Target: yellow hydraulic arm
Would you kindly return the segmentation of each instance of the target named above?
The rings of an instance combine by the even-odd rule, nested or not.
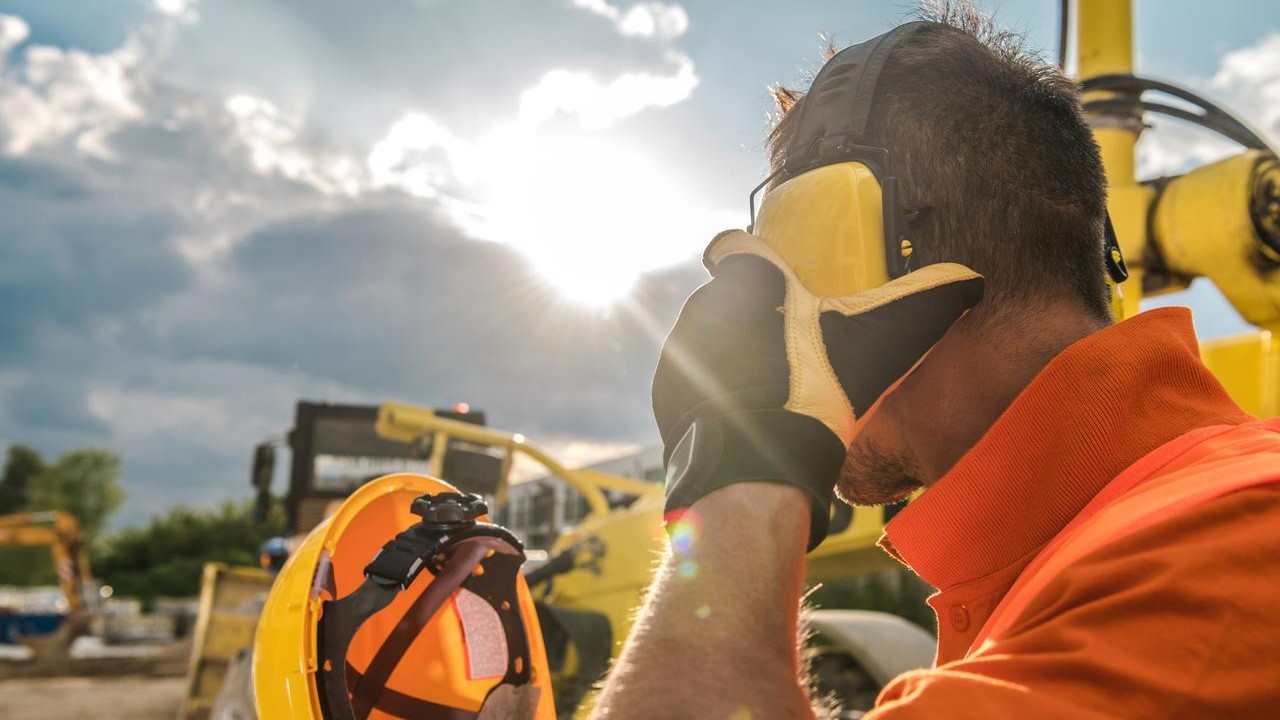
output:
[[[1260,328],[1255,334],[1202,343],[1204,360],[1245,410],[1259,416],[1280,415],[1280,164],[1269,141],[1223,110],[1170,83],[1135,76],[1133,64],[1133,9],[1131,0],[1077,0],[1078,75],[1085,90],[1084,103],[1099,144],[1109,183],[1108,207],[1130,270],[1130,278],[1117,289],[1115,308],[1119,319],[1137,314],[1143,296],[1183,289],[1197,276],[1212,280],[1245,320]],[[1135,174],[1135,149],[1149,112],[1168,115],[1198,124],[1246,146],[1241,153],[1176,177],[1140,181]],[[1169,95],[1186,102],[1176,107],[1145,99],[1147,91]],[[1184,109],[1189,102],[1197,111]]]
[[[603,491],[611,490],[638,497],[661,496],[662,488],[651,483],[586,469],[568,469],[548,453],[519,434],[507,432],[437,416],[431,409],[404,403],[388,402],[380,406],[376,427],[378,434],[387,439],[410,443],[430,440],[432,451],[430,473],[439,478],[442,474],[445,452],[450,439],[503,448],[508,452],[507,469],[517,453],[525,455],[565,482],[585,499],[591,515],[608,515],[610,508]],[[505,498],[498,497],[499,504]]]

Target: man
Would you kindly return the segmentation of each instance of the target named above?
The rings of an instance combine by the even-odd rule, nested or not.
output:
[[[884,64],[863,140],[886,149],[908,207],[934,207],[912,231],[918,270],[875,290],[833,302],[811,298],[786,263],[755,237],[734,231],[714,240],[705,260],[714,278],[691,297],[664,347],[654,385],[655,412],[668,454],[668,508],[698,532],[664,556],[637,623],[595,706],[598,718],[812,718],[796,643],[805,549],[821,539],[832,488],[851,503],[884,503],[926,490],[887,526],[883,547],[940,590],[930,601],[938,616],[937,667],[899,678],[886,688],[868,718],[1265,718],[1280,713],[1280,422],[1259,423],[1238,408],[1199,360],[1189,315],[1183,308],[1152,311],[1113,326],[1104,271],[1105,180],[1097,146],[1081,114],[1075,88],[1057,70],[1021,53],[1013,36],[995,31],[969,4],[934,10]],[[782,91],[783,116],[769,140],[775,171],[788,164],[799,94]],[[986,279],[981,302],[976,277],[951,263],[961,263]]]

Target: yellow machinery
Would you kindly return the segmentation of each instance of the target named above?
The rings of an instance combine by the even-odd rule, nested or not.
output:
[[[54,661],[64,657],[71,642],[89,629],[89,611],[84,594],[91,581],[88,559],[78,523],[70,514],[59,511],[17,513],[0,517],[0,546],[49,547],[59,583],[67,605],[66,617],[57,631],[47,636],[30,638],[24,641],[36,652],[37,661]]]
[[[179,716],[181,720],[204,720],[209,717],[215,701],[222,689],[228,667],[242,659],[241,654],[251,644],[266,593],[271,585],[274,575],[258,568],[233,567],[220,563],[207,563],[203,571],[199,611],[187,678],[188,689]]]
[[[1077,0],[1078,75],[1085,90],[1084,104],[1099,143],[1109,183],[1109,210],[1130,269],[1130,278],[1119,286],[1115,305],[1119,318],[1135,315],[1144,295],[1181,290],[1198,276],[1212,280],[1245,320],[1260,328],[1256,334],[1204,343],[1201,350],[1205,361],[1241,405],[1256,416],[1280,415],[1280,164],[1267,140],[1218,107],[1170,83],[1134,75],[1132,7],[1130,0]],[[1140,181],[1135,174],[1135,149],[1148,113],[1170,116],[1205,127],[1243,145],[1244,152],[1177,177]],[[1183,104],[1170,105],[1148,99],[1146,93],[1169,94]]]

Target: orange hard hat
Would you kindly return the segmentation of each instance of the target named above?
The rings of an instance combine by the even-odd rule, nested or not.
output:
[[[518,718],[554,720],[555,712],[544,646],[531,596],[518,568],[525,559],[519,541],[502,528],[488,523],[483,501],[434,478],[404,473],[382,477],[361,487],[343,502],[337,512],[312,531],[281,571],[268,596],[256,631],[253,667],[255,699],[259,717],[286,720]]]

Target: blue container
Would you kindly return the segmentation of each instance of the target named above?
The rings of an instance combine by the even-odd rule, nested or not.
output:
[[[17,645],[26,639],[43,637],[55,633],[67,619],[66,614],[56,613],[0,613],[0,644],[6,644]]]

